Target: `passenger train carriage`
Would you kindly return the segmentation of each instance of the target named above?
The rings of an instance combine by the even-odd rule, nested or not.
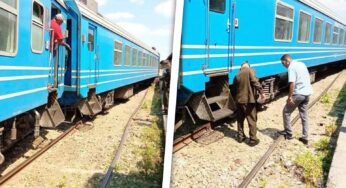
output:
[[[263,0],[259,1],[249,0],[210,0],[206,1],[190,0],[184,0],[184,8],[181,47],[179,87],[178,92],[178,104],[188,110],[182,112],[193,118],[195,113],[198,119],[214,122],[231,116],[236,110],[232,96],[230,92],[235,75],[239,72],[240,66],[244,61],[249,61],[261,81],[267,95],[273,98],[278,89],[278,83],[285,77],[287,70],[281,65],[280,58],[285,53],[291,54],[295,60],[304,62],[312,73],[321,67],[333,66],[346,58],[346,22],[322,5],[310,0]]]
[[[98,113],[104,108],[112,104],[115,98],[127,98],[133,94],[133,84],[150,79],[158,76],[159,54],[155,49],[148,46],[118,26],[106,20],[99,14],[90,10],[83,4],[70,0],[0,0],[0,131],[1,135],[0,144],[1,151],[5,150],[22,137],[29,133],[35,124],[35,137],[39,137],[40,127],[55,127],[65,121],[65,115],[61,107],[68,108],[77,108],[82,115],[92,116]],[[65,41],[71,46],[72,50],[68,51],[62,46],[57,46],[52,50],[50,50],[51,33],[50,22],[58,12],[63,14],[66,21],[61,26],[65,36]]]

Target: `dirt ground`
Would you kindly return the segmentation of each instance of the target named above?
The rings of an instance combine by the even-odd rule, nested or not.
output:
[[[220,134],[224,134],[224,138],[208,145],[198,143],[194,142],[173,155],[172,187],[237,187],[265,152],[276,137],[278,130],[283,130],[282,119],[282,109],[286,101],[286,96],[282,95],[268,105],[266,110],[258,114],[258,131],[257,135],[261,142],[255,147],[251,147],[244,143],[240,144],[235,140],[236,136],[236,122],[231,122],[217,128]],[[310,143],[308,147],[297,141],[301,133],[301,126],[300,122],[295,125],[295,139],[289,141],[285,141],[280,144],[279,149],[275,152],[252,182],[249,187],[306,187],[300,178],[296,177],[293,168],[293,159],[296,154],[302,153],[308,150],[314,150],[313,143],[324,136],[325,126],[334,122],[339,118],[332,113],[333,107],[339,91],[345,86],[346,78],[345,70],[342,75],[329,91],[330,97],[329,105],[319,103],[309,111],[310,124]],[[323,88],[335,78],[335,74],[320,80],[313,84],[314,92],[311,101],[321,93]],[[296,111],[292,115],[293,118],[297,113]],[[248,129],[244,131],[247,133]]]
[[[134,109],[138,106],[139,102],[144,95],[146,91],[141,91],[125,102],[120,102],[110,109],[107,114],[97,116],[93,123],[93,128],[73,132],[28,166],[21,172],[5,184],[3,187],[48,187],[99,187],[101,181],[113,157],[115,151],[120,141],[127,121]],[[123,151],[124,156],[121,157],[120,166],[123,167],[116,170],[117,185],[130,185],[127,178],[132,176],[132,172],[141,170],[132,165],[141,159],[141,153],[137,153],[135,149],[128,149],[131,148],[141,148],[141,136],[144,125],[136,123],[131,129],[129,138]],[[161,176],[155,174],[155,178],[146,178],[144,174],[138,174],[131,182],[144,182],[153,187],[157,187],[158,182],[160,182]],[[36,151],[29,149],[23,153],[2,172],[2,175]],[[157,121],[157,114],[151,114],[153,109],[147,109],[143,108],[140,112],[140,118],[146,117],[146,121],[153,122]],[[52,138],[56,137],[62,132],[55,130],[49,130],[45,137]],[[151,104],[153,98],[155,93],[153,89],[147,95],[146,103]],[[159,148],[162,149],[162,143],[159,143]],[[160,131],[162,127],[157,126],[159,130]]]

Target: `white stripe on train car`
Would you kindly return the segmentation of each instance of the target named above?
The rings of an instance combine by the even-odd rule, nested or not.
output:
[[[50,67],[41,67],[25,66],[0,66],[0,70],[25,70],[27,71],[30,70],[28,71],[33,70],[50,70]]]
[[[20,96],[28,94],[35,93],[41,91],[47,90],[48,92],[47,86],[44,87],[38,88],[37,88],[29,90],[22,91],[14,93],[4,95],[0,95],[0,100],[3,100],[11,98]],[[59,87],[63,86],[65,84],[59,84]]]
[[[149,76],[157,76],[157,73],[153,74],[154,73],[150,74],[147,74],[135,76],[123,78],[115,79],[101,82],[97,82],[96,85],[100,85],[108,83],[116,82],[124,80],[126,80],[134,78]],[[76,88],[76,85],[71,85],[73,86],[65,86],[65,87],[69,88],[73,89],[71,88]],[[85,85],[81,85],[80,88],[85,88],[89,85],[87,84],[83,84]]]
[[[346,50],[346,49],[344,46],[336,47],[311,47],[293,46],[234,46],[236,50],[237,49],[310,49],[329,50],[335,50],[337,49],[342,50]],[[186,44],[188,45],[182,45],[182,48],[185,49],[207,49],[207,46],[205,45],[190,45]],[[210,45],[209,49],[232,49],[232,46],[228,46],[224,45],[220,46],[216,46]]]
[[[123,72],[138,71],[149,71],[158,70],[156,69],[120,69],[116,70],[110,69],[105,69],[103,70],[80,70],[79,72],[83,73],[87,73],[91,72],[92,73],[96,71],[97,72]],[[78,71],[76,70],[72,70],[73,73],[75,73]]]
[[[144,72],[127,72],[125,73],[120,73],[106,74],[94,75],[96,74],[91,75],[81,76],[74,76],[71,78],[87,78],[102,77],[113,76],[118,75],[122,75],[135,74],[139,74]],[[148,72],[153,72],[156,70],[152,70],[148,71],[146,71],[143,73]]]
[[[3,81],[9,81],[20,80],[31,79],[44,78],[48,78],[48,77],[47,73],[46,75],[32,75],[18,76],[14,76],[0,77],[0,82]]]
[[[346,52],[346,50],[334,50],[332,51],[290,51],[274,52],[270,52],[252,53],[235,53],[234,55],[235,57],[252,56],[256,56],[271,55],[275,55],[290,54],[300,54],[319,53],[333,53],[342,52]],[[209,56],[206,54],[201,54],[197,55],[181,55],[181,59],[193,59],[210,58],[217,58],[233,56],[230,54],[210,54]]]
[[[222,68],[207,69],[203,71],[201,70],[192,71],[188,71],[180,73],[181,76],[186,76],[198,74],[202,74],[206,71],[213,71],[227,69],[227,67],[220,67]],[[346,56],[346,54],[338,54],[334,55],[322,56],[306,58],[295,59],[295,60],[300,61],[312,60],[317,59],[327,58],[331,57]],[[266,65],[279,64],[282,62],[280,61],[273,61],[272,62],[254,63],[250,65],[253,67],[264,66]],[[233,70],[236,70],[240,68],[240,66],[234,66],[229,69]]]

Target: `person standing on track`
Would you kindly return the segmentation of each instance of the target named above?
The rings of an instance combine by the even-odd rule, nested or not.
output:
[[[302,132],[302,137],[299,138],[299,140],[306,145],[308,144],[308,110],[309,96],[313,94],[309,71],[304,63],[292,60],[292,56],[286,54],[281,57],[281,61],[284,66],[288,69],[288,73],[289,91],[287,102],[283,110],[284,131],[280,131],[279,133],[285,136],[287,140],[293,139],[293,134],[292,130],[290,117],[292,112],[298,107],[300,116],[301,118],[303,127]]]
[[[237,107],[238,111],[237,118],[238,132],[237,139],[239,143],[242,143],[246,138],[244,131],[244,121],[246,117],[249,127],[250,131],[249,132],[250,140],[248,144],[251,146],[255,146],[260,142],[256,135],[257,133],[257,124],[256,126],[257,120],[256,99],[254,89],[260,93],[262,100],[266,99],[261,85],[256,77],[253,69],[251,68],[249,63],[246,60],[241,66],[240,72],[236,75],[235,80],[236,96]]]

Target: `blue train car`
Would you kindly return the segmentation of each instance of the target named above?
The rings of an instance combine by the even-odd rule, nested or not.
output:
[[[71,62],[65,77],[65,90],[64,97],[60,100],[63,105],[72,105],[77,103],[81,113],[84,115],[94,115],[101,111],[103,107],[113,104],[113,98],[122,98],[130,96],[133,91],[133,84],[141,81],[150,79],[158,76],[159,60],[159,56],[158,52],[145,44],[121,28],[105,19],[100,15],[88,9],[84,4],[77,2],[75,9],[76,13],[80,19],[79,28],[73,35],[77,36],[81,40],[77,46],[79,57]],[[71,5],[69,9],[74,9]],[[67,2],[65,6],[69,6]]]
[[[133,94],[133,84],[153,78],[158,76],[159,54],[156,50],[149,47],[119,27],[106,20],[99,14],[91,11],[82,4],[71,0],[33,0],[27,1],[8,0],[0,2],[0,132],[0,151],[7,150],[14,143],[33,131],[36,138],[40,136],[40,127],[47,127],[54,128],[66,120],[62,108],[77,108],[84,115],[95,115],[108,105],[113,104],[115,98],[127,98]],[[51,46],[51,30],[50,22],[59,12],[67,19],[61,26],[66,41],[71,47],[71,51],[66,50],[63,46],[57,45]],[[2,163],[3,157],[0,152],[0,164]]]
[[[291,54],[293,58],[306,64],[311,71],[318,66],[329,64],[346,59],[346,21],[340,18],[325,7],[315,2],[306,0],[263,0],[259,1],[251,0],[240,1],[232,0],[210,0],[206,1],[184,0],[184,9],[182,39],[181,43],[180,76],[178,103],[182,105],[186,105],[193,110],[199,119],[210,121],[216,121],[232,115],[235,111],[234,102],[230,93],[233,81],[242,63],[247,60],[255,70],[257,75],[261,79],[267,95],[273,97],[278,88],[277,84],[280,79],[280,75],[284,74],[288,71],[281,65],[280,58],[285,53]]]

